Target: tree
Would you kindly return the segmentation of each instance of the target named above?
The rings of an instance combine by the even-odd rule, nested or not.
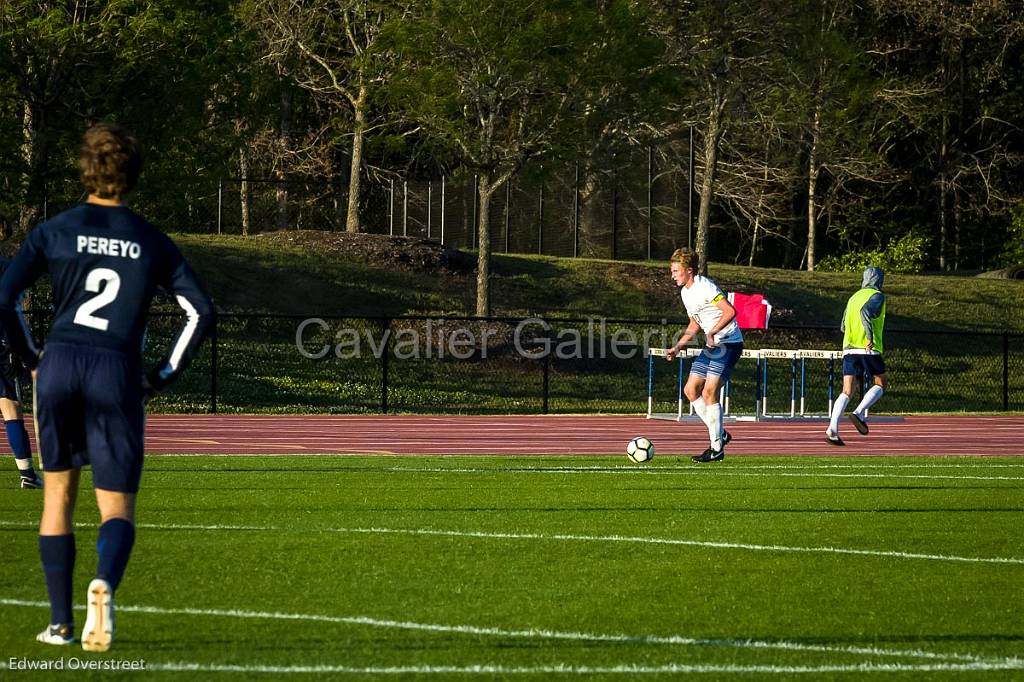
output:
[[[185,119],[202,119],[201,94],[206,83],[196,76],[203,70],[195,66],[214,51],[205,46],[218,44],[217,19],[225,17],[225,0],[209,0],[184,7],[170,0],[129,0],[114,3],[60,2],[41,0],[10,0],[0,3],[0,82],[5,83],[2,112],[16,116],[20,140],[15,154],[20,231],[27,231],[42,218],[48,204],[77,199],[77,184],[70,198],[54,191],[55,180],[64,179],[67,158],[74,155],[84,127],[101,118],[124,122],[141,134],[148,147],[161,149],[160,141],[183,133]],[[203,57],[190,60],[178,58],[198,43],[204,45]]]
[[[878,33],[879,67],[893,74],[894,86],[886,93],[898,113],[904,136],[898,161],[917,186],[927,190],[918,193],[928,205],[923,218],[936,225],[935,246],[937,265],[942,269],[959,269],[970,258],[977,267],[983,265],[989,252],[997,252],[999,239],[990,237],[994,215],[1001,214],[1004,226],[1009,224],[1010,207],[1019,195],[1019,176],[1012,172],[1024,159],[1019,122],[1021,116],[1019,62],[1024,43],[1024,24],[1019,3],[1008,0],[913,0],[905,2],[874,0],[871,5],[882,26],[892,27]],[[908,187],[902,203],[908,204],[914,193]]]
[[[456,151],[463,166],[477,177],[479,251],[477,272],[476,315],[489,316],[490,210],[492,197],[529,159],[559,148],[571,117],[586,107],[578,95],[594,90],[580,85],[592,76],[590,61],[603,44],[598,29],[602,12],[627,8],[626,2],[595,3],[584,0],[560,0],[508,3],[495,0],[424,0],[416,5],[410,17],[388,24],[389,39],[401,60],[391,96],[410,119],[419,123],[439,143]],[[608,55],[595,63],[607,63]]]
[[[317,97],[331,110],[349,111],[351,136],[346,228],[348,232],[360,232],[359,204],[366,137],[373,129],[372,115],[374,94],[388,79],[392,63],[387,52],[379,48],[378,41],[384,21],[401,13],[398,3],[370,0],[250,0],[245,13],[267,46],[267,57],[281,63],[293,62],[295,83]]]
[[[727,136],[735,114],[761,89],[770,84],[766,74],[772,52],[778,45],[778,26],[785,16],[787,5],[763,0],[742,0],[726,3],[715,0],[691,0],[681,3],[668,0],[652,0],[656,8],[657,29],[668,47],[668,60],[678,71],[690,100],[679,104],[677,108],[683,122],[696,124],[701,134],[699,208],[694,249],[699,256],[701,273],[706,274],[712,211],[715,194],[722,140]]]

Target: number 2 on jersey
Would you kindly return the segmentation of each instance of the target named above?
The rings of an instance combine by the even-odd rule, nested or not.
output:
[[[92,314],[101,308],[111,303],[116,299],[120,286],[120,278],[117,272],[107,268],[97,268],[92,270],[87,274],[85,284],[86,291],[97,294],[79,306],[74,317],[74,323],[102,331],[107,331],[109,324],[109,320]]]

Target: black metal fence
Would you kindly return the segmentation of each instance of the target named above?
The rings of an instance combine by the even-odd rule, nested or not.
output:
[[[186,374],[150,407],[157,412],[304,413],[453,413],[504,414],[574,413],[644,413],[647,407],[647,363],[644,348],[669,346],[684,325],[680,321],[509,318],[345,317],[302,318],[290,316],[221,314],[214,335]],[[877,413],[964,413],[1024,411],[1024,334],[886,330],[886,357],[890,389],[876,408]],[[747,348],[836,349],[840,340],[833,328],[783,327],[745,333]],[[731,384],[732,413],[753,415],[755,396],[754,362],[741,359]],[[829,386],[827,361],[806,361],[806,408],[808,412],[826,412]],[[655,358],[655,412],[675,412],[678,373],[661,358]],[[767,378],[770,400],[776,408],[788,410],[791,379],[787,360],[771,361]],[[180,319],[177,315],[153,316],[148,335],[149,361],[167,347]]]
[[[490,212],[492,249],[497,252],[630,259],[663,258],[692,241],[693,213],[689,170],[670,149],[638,148],[615,160],[614,166],[595,170],[576,163],[547,162],[526,167],[493,195]],[[347,188],[340,184],[231,178],[218,180],[215,191],[199,192],[188,202],[188,215],[172,221],[186,231],[226,233],[252,233],[278,229],[345,230]],[[361,228],[368,233],[418,237],[435,240],[454,248],[475,248],[478,241],[478,203],[477,180],[472,174],[424,181],[398,177],[382,181],[367,179],[361,193]]]

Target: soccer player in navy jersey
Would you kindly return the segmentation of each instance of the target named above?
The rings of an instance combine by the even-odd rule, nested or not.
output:
[[[91,465],[100,520],[97,571],[88,588],[86,621],[81,637],[83,650],[108,651],[114,636],[114,596],[123,576],[135,538],[135,503],[143,465],[144,401],[169,384],[192,360],[215,317],[212,302],[172,241],[122,203],[137,182],[142,163],[137,141],[120,127],[100,123],[85,132],[79,158],[80,176],[89,196],[85,202],[32,229],[0,282],[0,317],[13,350],[34,373],[37,429],[45,485],[39,548],[51,606],[51,623],[36,639],[48,644],[69,644],[74,641],[71,583],[76,553],[72,519],[82,465]],[[172,293],[188,317],[166,355],[147,375],[142,364],[143,337],[150,303],[158,288]],[[37,355],[18,320],[15,301],[44,273],[50,274],[54,304],[54,318],[43,352]]]
[[[0,334],[0,390],[0,414],[3,418],[5,430],[20,476],[20,486],[24,489],[37,489],[43,486],[33,467],[31,447],[23,416],[19,384],[22,380],[23,367],[19,359],[13,356],[5,335]],[[0,276],[10,264],[10,259],[0,257]]]
[[[19,386],[24,373],[23,365],[12,353],[6,338],[0,329],[0,414],[3,418],[5,430],[20,476],[20,487],[24,489],[37,489],[42,487],[42,482],[37,475],[33,467],[30,441],[24,423]],[[0,214],[0,241],[7,241],[12,236],[12,228],[4,215]],[[0,277],[11,262],[9,258],[0,257]]]

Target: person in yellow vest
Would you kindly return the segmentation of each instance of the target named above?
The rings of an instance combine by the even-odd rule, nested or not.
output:
[[[884,343],[883,339],[886,305],[885,296],[881,291],[884,278],[884,272],[876,267],[867,267],[863,273],[862,288],[852,295],[847,303],[841,327],[844,334],[843,349],[843,390],[834,403],[828,428],[826,432],[826,440],[829,444],[839,446],[845,445],[839,434],[839,422],[851,399],[858,381],[866,372],[873,377],[873,386],[865,392],[861,401],[848,417],[861,435],[868,435],[867,410],[882,397],[887,387],[886,369],[883,357]]]

